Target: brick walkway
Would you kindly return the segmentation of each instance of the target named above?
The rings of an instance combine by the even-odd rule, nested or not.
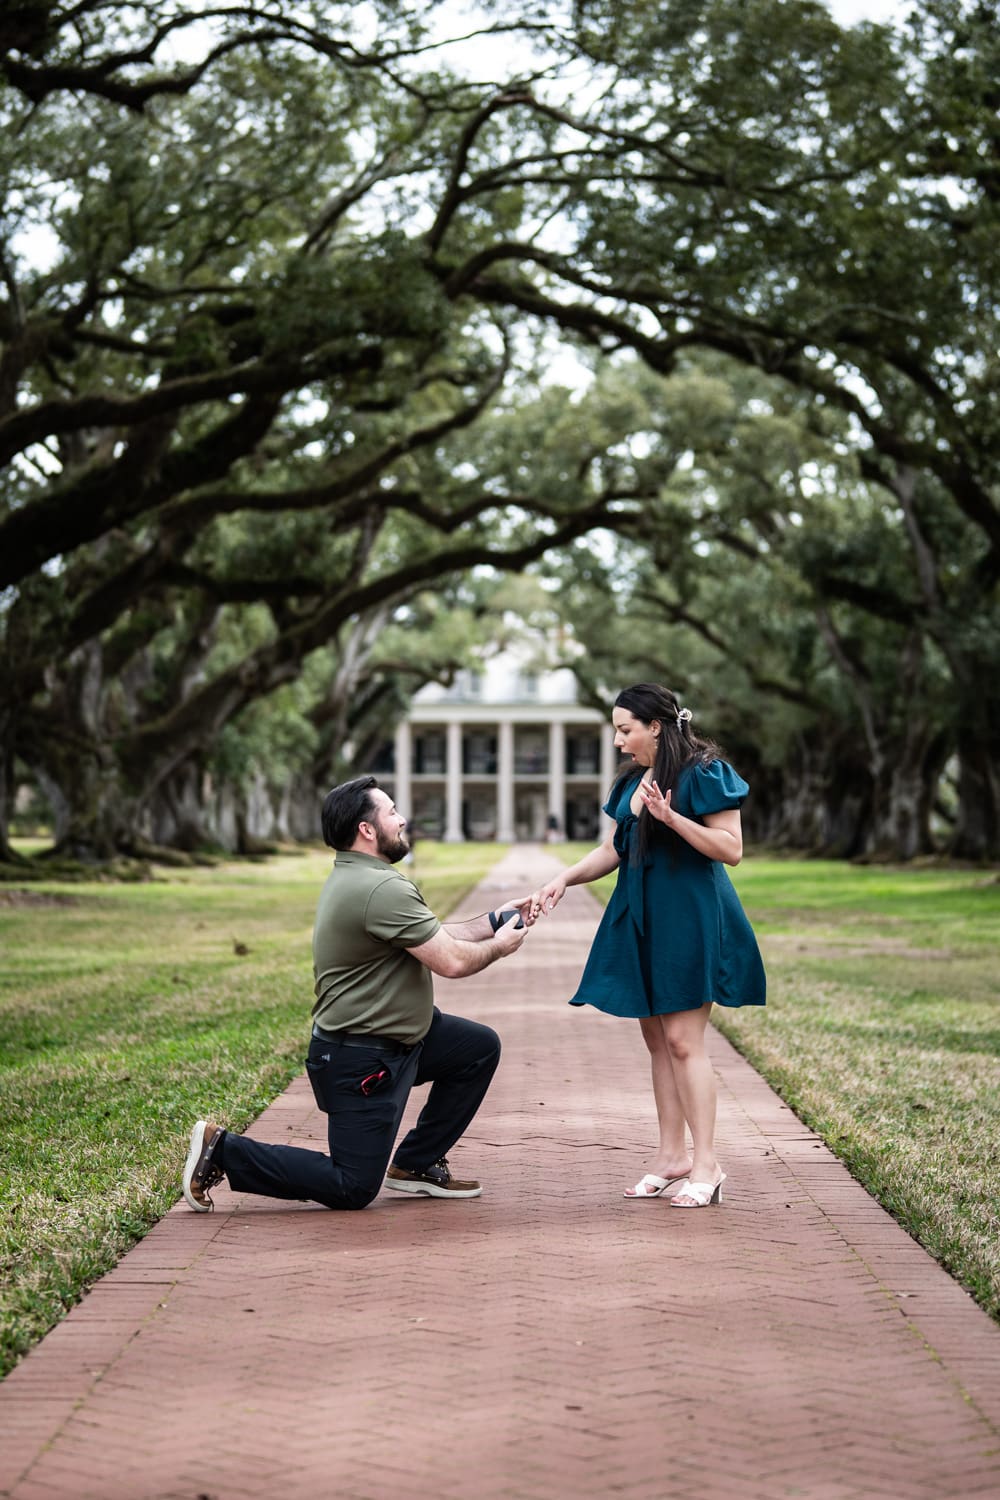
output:
[[[720,1156],[730,1176],[721,1209],[681,1212],[658,1200],[627,1204],[620,1193],[639,1176],[653,1136],[645,1056],[637,1026],[566,1007],[599,913],[588,892],[575,889],[514,959],[462,983],[437,981],[439,1004],[497,1025],[506,1055],[484,1108],[451,1159],[458,1173],[484,1176],[484,1197],[453,1205],[383,1193],[363,1214],[344,1214],[216,1192],[217,1213],[196,1217],[181,1202],[0,1386],[0,1494],[24,1500],[596,1500],[965,1500],[1000,1496],[1000,1331],[873,1201],[720,1036],[711,1041],[720,1082]],[[321,1145],[326,1135],[306,1084],[299,1080],[256,1123],[260,1138]],[[536,884],[556,865],[543,849],[517,847],[464,909],[468,914]]]

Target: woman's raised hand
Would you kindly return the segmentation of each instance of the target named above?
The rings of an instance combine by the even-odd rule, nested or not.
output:
[[[639,784],[639,795],[643,804],[652,817],[669,826],[672,818],[672,811],[671,804],[672,794],[669,788],[666,793],[661,793],[656,780],[644,781]]]

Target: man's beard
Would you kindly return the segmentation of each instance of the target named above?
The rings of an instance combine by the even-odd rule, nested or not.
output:
[[[377,828],[377,847],[379,854],[393,864],[403,859],[410,850],[410,843],[402,833],[394,837],[384,833],[381,828]]]

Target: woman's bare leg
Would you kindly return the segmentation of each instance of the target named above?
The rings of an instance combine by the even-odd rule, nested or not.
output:
[[[661,1017],[677,1096],[693,1141],[693,1158],[689,1175],[693,1182],[716,1183],[722,1174],[715,1155],[714,1134],[716,1115],[716,1089],[714,1071],[706,1050],[705,1035],[711,1009],[711,1003],[694,1010],[677,1012]]]
[[[672,1061],[668,1047],[663,1015],[640,1019],[640,1026],[650,1057],[652,1083],[659,1130],[658,1147],[647,1169],[652,1174],[668,1179],[689,1175],[691,1156],[686,1144],[684,1111],[676,1086]]]

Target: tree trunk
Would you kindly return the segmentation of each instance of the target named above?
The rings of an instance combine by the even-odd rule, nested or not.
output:
[[[171,847],[190,853],[208,845],[213,841],[205,826],[204,777],[196,763],[190,762],[177,770],[146,798],[141,822],[143,830],[154,844]]]
[[[873,784],[868,765],[850,754],[850,748],[821,737],[800,739],[781,767],[746,771],[751,787],[746,828],[751,840],[821,858],[850,858],[862,853],[871,819]]]
[[[320,811],[327,787],[319,788],[308,775],[301,774],[289,780],[282,792],[277,821],[279,835],[285,839],[303,842],[314,841],[321,838]]]
[[[7,864],[18,863],[21,858],[10,844],[10,826],[13,814],[16,789],[14,770],[14,758],[11,734],[12,712],[0,708],[0,862]]]
[[[949,750],[949,736],[944,733],[934,733],[911,718],[908,722],[910,731],[906,743],[898,749],[890,744],[886,759],[887,769],[881,780],[872,822],[871,835],[866,853],[871,858],[904,861],[938,852],[931,829],[931,816],[937,791]]]
[[[72,745],[62,759],[57,773],[50,763],[41,771],[40,778],[44,786],[58,789],[62,805],[59,830],[51,857],[70,858],[85,863],[101,863],[133,850],[136,832],[134,803],[124,792],[116,770],[95,748]]]
[[[240,790],[239,843],[239,852],[245,854],[260,853],[278,834],[277,819],[270,790],[263,774],[255,770]]]
[[[968,740],[958,746],[958,809],[955,829],[951,840],[950,853],[957,858],[980,862],[1000,860],[1000,758],[989,744]]]

